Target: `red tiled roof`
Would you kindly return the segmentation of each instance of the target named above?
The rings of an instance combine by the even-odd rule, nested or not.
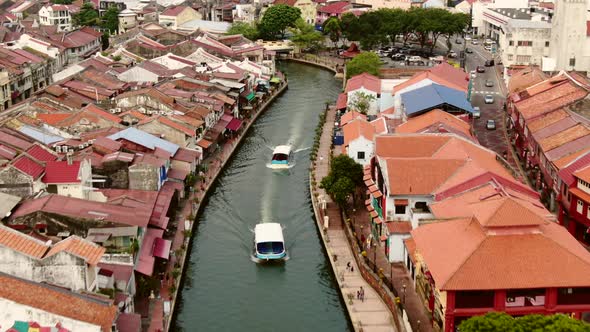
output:
[[[389,233],[390,234],[409,234],[412,230],[412,224],[409,222],[390,222],[386,223]]]
[[[356,119],[361,119],[366,121],[367,117],[363,114],[356,111],[350,111],[343,114],[340,119],[340,126],[343,126]]]
[[[364,74],[357,75],[349,79],[347,82],[345,91],[346,93],[357,90],[363,87],[368,90],[380,94],[381,92],[381,80],[377,77],[367,73],[362,73]]]
[[[10,134],[3,131],[0,131],[0,142],[10,146],[21,150],[25,150],[32,146],[33,143],[30,142]]]
[[[93,146],[100,147],[104,148],[113,152],[118,151],[119,151],[122,145],[122,143],[117,141],[115,141],[106,137],[99,137],[94,141]]]
[[[179,180],[184,181],[186,178],[189,172],[186,170],[171,168],[168,172],[168,177],[170,178]]]
[[[396,133],[411,133],[432,132],[437,132],[439,126],[447,126],[452,128],[466,137],[471,137],[470,126],[468,123],[451,114],[438,109],[435,109],[419,116],[408,119],[408,121],[394,128]],[[428,129],[434,126],[433,130],[431,131]]]
[[[71,113],[52,113],[44,114],[42,113],[37,115],[37,119],[38,119],[50,125],[55,125],[64,120],[68,118],[73,116],[73,114]]]
[[[0,297],[8,300],[14,302],[60,316],[66,317],[91,324],[100,326],[102,332],[110,332],[112,325],[117,317],[118,309],[110,299],[105,299],[76,293],[65,290],[63,288],[25,280],[10,276],[0,272],[0,284],[4,285],[0,289]]]
[[[55,244],[47,253],[45,257],[50,257],[59,253],[60,252],[67,252],[81,258],[90,265],[97,265],[106,250],[106,249],[94,243],[75,236],[71,236]]]
[[[79,161],[74,161],[71,165],[66,161],[51,161],[47,163],[45,169],[45,175],[42,181],[47,184],[62,183],[78,183],[82,180],[78,177],[80,172],[81,162]]]
[[[31,257],[39,259],[43,258],[50,247],[43,242],[42,242],[22,233],[5,226],[0,226],[0,246],[14,250]]]
[[[87,111],[93,114],[100,116],[100,117],[118,124],[119,123],[121,122],[121,119],[117,116],[105,111],[97,106],[93,104],[88,104],[83,110]]]
[[[192,163],[200,157],[200,152],[198,151],[185,148],[179,148],[173,158],[171,159],[181,161],[188,162]]]
[[[318,12],[326,13],[331,14],[342,14],[350,4],[347,2],[342,1],[338,2],[334,2],[324,6],[318,8]]]
[[[587,276],[590,272],[590,255],[565,228],[553,222],[547,221],[541,225],[515,228],[507,227],[500,233],[490,232],[475,219],[465,218],[450,221],[433,223],[423,225],[412,231],[412,236],[420,253],[438,288],[442,290],[472,290],[521,289],[563,287],[588,287],[589,283]]]
[[[57,156],[51,153],[44,148],[37,144],[36,144],[29,148],[26,152],[27,154],[35,159],[43,162],[54,161],[57,159]]]
[[[39,198],[24,201],[12,214],[13,219],[28,215],[37,212],[43,212],[60,215],[68,216],[73,218],[95,220],[101,220],[127,225],[143,227],[147,227],[152,211],[152,206],[141,204],[131,207],[107,203],[86,200],[70,197],[52,194]]]
[[[16,159],[12,161],[12,165],[16,168],[32,177],[32,178],[36,180],[42,175],[46,168],[41,164],[35,161],[27,156],[23,154]]]
[[[586,152],[584,155],[580,156],[575,160],[559,171],[558,176],[567,186],[572,186],[575,182],[574,173],[578,170],[584,168],[590,164],[590,152]]]
[[[587,21],[586,24],[586,35],[589,36],[590,36],[590,21]]]
[[[393,94],[395,94],[402,90],[415,84],[425,79],[429,79],[436,83],[447,87],[464,91],[467,91],[469,82],[467,74],[463,70],[455,68],[447,63],[442,63],[435,66],[428,70],[417,73],[406,81],[394,87]]]
[[[176,7],[172,7],[168,8],[161,13],[160,16],[176,16],[179,14],[188,7],[186,6],[174,6]]]
[[[346,109],[347,105],[347,94],[345,93],[340,93],[337,100],[336,105],[337,110]]]

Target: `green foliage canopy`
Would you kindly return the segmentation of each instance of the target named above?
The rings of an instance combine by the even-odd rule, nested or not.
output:
[[[372,52],[362,52],[346,64],[346,68],[347,78],[361,74],[365,72],[375,76],[379,76],[379,69],[381,65],[381,61],[378,56],[378,55]]]
[[[79,12],[72,16],[72,21],[74,26],[96,26],[98,23],[98,13],[91,2],[85,2],[82,6]]]
[[[547,316],[543,315],[527,315],[522,317],[514,318],[504,313],[492,312],[482,316],[474,316],[462,322],[458,327],[461,332],[586,332],[590,331],[590,325],[581,321],[573,319],[563,314],[559,314]]]
[[[363,183],[363,167],[347,155],[340,155],[332,159],[329,174],[321,180],[320,187],[325,189],[327,193],[331,195],[336,203],[343,207],[347,202],[349,197],[355,192],[355,188]]]
[[[229,35],[233,35],[240,34],[242,35],[246,38],[252,40],[256,40],[259,36],[259,32],[257,27],[253,24],[242,22],[234,22],[226,34]]]
[[[301,9],[282,4],[280,5],[274,5],[267,9],[262,18],[258,28],[261,34],[265,39],[274,40],[279,38],[284,38],[288,28],[294,28],[296,22],[301,16]]]

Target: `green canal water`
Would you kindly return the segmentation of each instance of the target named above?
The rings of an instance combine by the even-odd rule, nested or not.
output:
[[[278,65],[289,77],[289,89],[272,104],[253,126],[241,146],[220,176],[195,225],[195,232],[176,317],[172,331],[352,331],[351,327],[333,275],[314,222],[308,187],[309,148],[312,144],[319,114],[327,101],[334,101],[341,88],[341,82],[334,80],[332,72],[295,63],[282,63]],[[280,222],[285,228],[284,233],[290,259],[283,265],[258,265],[250,259],[253,237],[251,230],[260,221]],[[294,145],[296,165],[287,171],[273,171],[265,166],[270,160],[273,146],[289,143]]]

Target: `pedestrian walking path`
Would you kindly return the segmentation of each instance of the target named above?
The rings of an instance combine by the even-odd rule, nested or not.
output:
[[[318,225],[327,252],[343,296],[355,331],[376,332],[391,332],[396,331],[394,318],[388,308],[377,293],[365,280],[362,276],[354,258],[354,254],[347,240],[341,216],[337,207],[323,189],[312,190],[312,199]],[[332,135],[335,119],[335,108],[328,111],[320,142],[315,169],[315,175],[317,183],[329,173],[329,160]],[[329,216],[329,227],[325,231],[323,221],[325,216]],[[364,291],[364,299],[357,298],[357,291],[361,291],[361,286]],[[325,199],[326,203],[325,209],[321,206],[320,201]],[[319,195],[315,198],[314,190]],[[352,269],[347,268],[349,262]]]

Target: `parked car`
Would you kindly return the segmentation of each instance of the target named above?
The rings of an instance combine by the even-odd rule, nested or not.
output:
[[[476,72],[477,71],[473,70],[470,72],[470,76],[472,79],[476,78]]]
[[[480,108],[476,106],[477,107],[473,107],[473,118],[480,118],[481,115]]]
[[[422,61],[422,58],[419,56],[411,56],[409,59],[410,62],[417,62]]]
[[[406,55],[399,53],[397,53],[391,56],[391,58],[392,60],[397,61],[401,61],[405,60]]]
[[[456,44],[461,44],[462,43],[461,40],[457,38],[455,41]]]
[[[494,60],[486,60],[484,65],[487,67],[490,67],[495,65],[495,64]]]
[[[476,71],[479,73],[484,73],[485,71],[485,67],[483,66],[477,66]]]
[[[471,41],[471,44],[474,45],[478,45],[479,44],[478,40],[475,39]]]
[[[486,128],[489,130],[494,130],[496,129],[496,125],[495,120],[491,119],[489,120],[487,120],[486,124]]]
[[[466,41],[470,41],[472,38],[469,36],[465,36],[464,39]]]
[[[484,50],[491,52],[492,50],[492,46],[486,46],[485,45]]]
[[[448,53],[448,57],[452,58],[456,58],[457,57],[457,53],[455,51],[451,51]]]
[[[465,52],[470,54],[473,53],[473,50],[469,48],[465,48]]]
[[[494,97],[491,95],[485,95],[484,100],[485,104],[493,104],[494,102]]]
[[[494,82],[491,80],[486,80],[485,85],[487,87],[492,87],[494,86]]]

